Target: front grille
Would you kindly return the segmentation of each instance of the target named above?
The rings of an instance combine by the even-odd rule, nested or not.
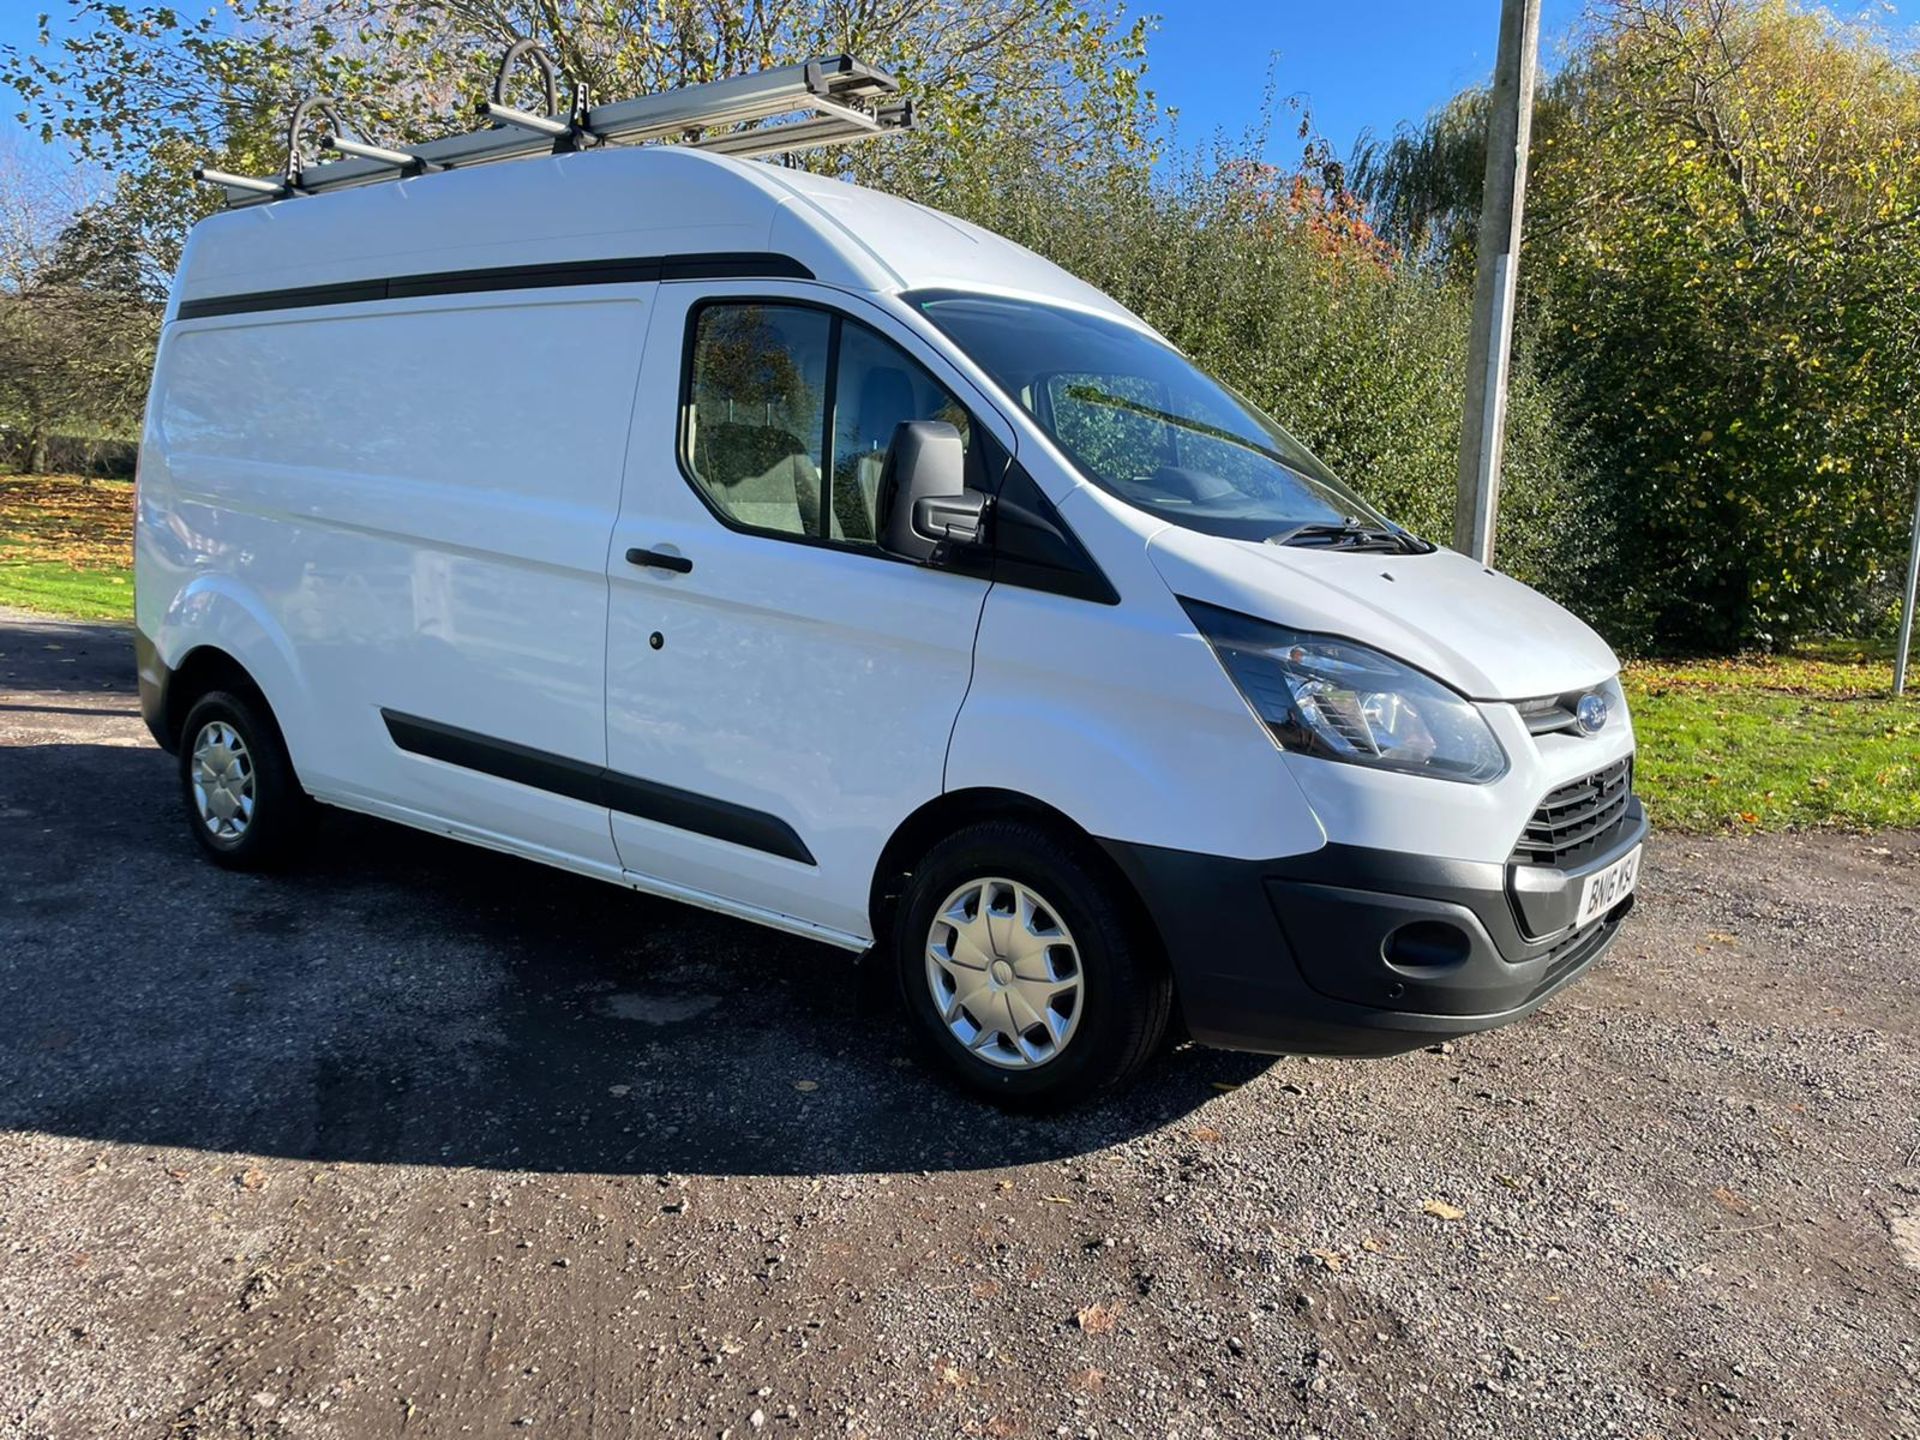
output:
[[[1537,807],[1512,853],[1512,864],[1561,867],[1577,862],[1610,838],[1612,830],[1624,820],[1631,792],[1631,758],[1622,758],[1601,770],[1550,792]]]

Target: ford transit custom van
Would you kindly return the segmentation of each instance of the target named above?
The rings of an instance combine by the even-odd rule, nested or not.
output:
[[[263,868],[288,856],[318,803],[377,816],[886,959],[918,1031],[964,1085],[1007,1103],[1060,1104],[1126,1079],[1173,1029],[1207,1045],[1316,1055],[1385,1055],[1525,1017],[1605,952],[1631,907],[1646,823],[1633,791],[1634,738],[1611,650],[1588,626],[1523,585],[1401,529],[1249,400],[1212,378],[1126,309],[1033,254],[958,219],[828,178],[676,145],[555,154],[232,208],[193,229],[167,307],[139,464],[136,585],[141,708],[154,737],[178,759],[187,824],[214,863]]]

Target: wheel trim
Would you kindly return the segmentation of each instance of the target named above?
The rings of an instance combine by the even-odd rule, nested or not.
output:
[[[937,911],[926,941],[926,977],[936,1013],[956,1041],[978,1059],[1005,1070],[1033,1069],[1056,1060],[1076,1033],[1085,1002],[1079,947],[1055,908],[1031,886],[1003,877],[985,877],[957,886]]]
[[[255,769],[247,746],[233,726],[224,720],[213,720],[199,728],[190,753],[189,778],[197,817],[214,841],[234,845],[244,836],[251,823],[256,800]]]

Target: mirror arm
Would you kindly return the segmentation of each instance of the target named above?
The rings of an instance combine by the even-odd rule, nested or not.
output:
[[[950,549],[978,546],[986,543],[992,507],[992,497],[969,488],[956,496],[929,496],[915,499],[913,513],[913,527],[919,534],[935,542],[939,549],[932,559],[936,561],[943,560]]]

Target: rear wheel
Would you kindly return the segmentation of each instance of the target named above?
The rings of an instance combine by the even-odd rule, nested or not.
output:
[[[238,870],[270,869],[288,861],[310,826],[313,804],[300,786],[278,730],[264,704],[254,696],[214,690],[197,701],[186,716],[179,747],[181,784],[190,828],[204,851],[219,865]]]
[[[1172,986],[1157,953],[1133,922],[1126,895],[1093,859],[1039,827],[1016,820],[973,824],[935,847],[914,871],[895,931],[896,962],[904,1001],[927,1045],[961,1084],[1001,1104],[1031,1108],[1063,1106],[1128,1080],[1152,1054],[1166,1029]]]

